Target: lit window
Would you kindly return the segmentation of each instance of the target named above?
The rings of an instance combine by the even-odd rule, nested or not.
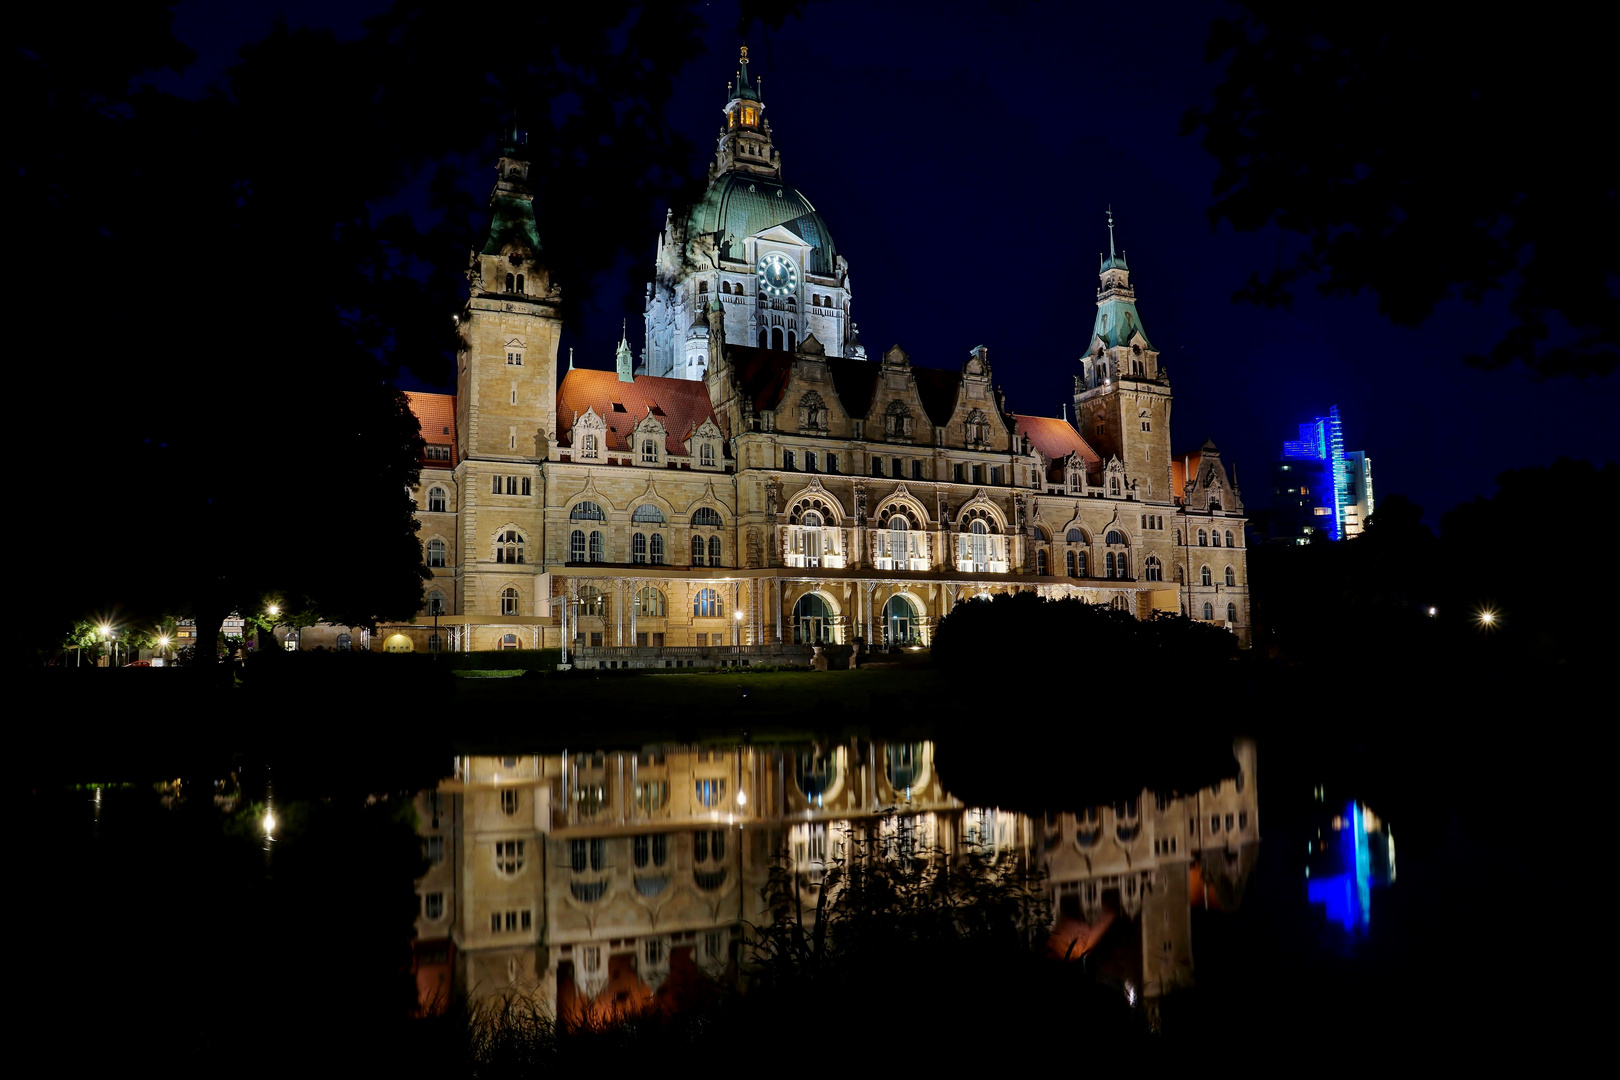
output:
[[[590,562],[604,562],[604,548],[603,533],[593,530],[590,534],[589,541],[590,548],[589,557]]]
[[[508,587],[501,593],[501,606],[503,615],[518,615],[519,595],[514,587]],[[515,645],[515,636],[513,640]]]
[[[723,806],[726,789],[726,780],[722,778],[703,778],[695,780],[696,797],[698,804],[706,808],[717,808]],[[706,834],[698,833],[698,838],[706,837]],[[697,860],[702,861],[704,856],[700,854]]]
[[[636,598],[637,612],[642,615],[653,617],[665,617],[667,601],[664,593],[656,588],[649,586],[638,591]]]
[[[705,552],[706,550],[703,538],[700,536],[694,536],[692,540],[691,549],[691,565],[700,567],[704,565]]]
[[[445,490],[439,487],[435,487],[429,490],[427,501],[427,509],[431,512],[445,512],[447,504],[447,498]]]
[[[665,554],[664,537],[660,534],[653,534],[650,539],[650,563],[660,565],[665,563]]]
[[[525,538],[516,530],[504,530],[496,537],[495,562],[500,563],[521,564],[525,562]]]
[[[700,448],[700,466],[711,468],[716,465],[716,457],[713,445],[708,443],[703,443]]]
[[[632,563],[643,564],[647,562],[647,540],[645,534],[638,532],[632,535]]]
[[[447,544],[441,539],[436,538],[429,541],[426,548],[426,562],[429,567],[444,567],[446,564]]]
[[[703,588],[697,593],[694,599],[694,608],[693,613],[695,617],[714,618],[721,617],[722,613],[721,599],[713,588]]]
[[[600,506],[594,502],[582,501],[574,506],[570,512],[570,520],[586,520],[601,521],[605,520],[605,516]]]

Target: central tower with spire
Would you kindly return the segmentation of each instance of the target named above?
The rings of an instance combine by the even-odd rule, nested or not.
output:
[[[812,335],[830,356],[864,356],[850,317],[851,295],[848,267],[813,203],[784,181],[780,150],[775,147],[757,77],[750,74],[747,47],[743,47],[734,81],[728,84],[724,115],[704,197],[685,211],[670,210],[657,244],[654,279],[648,283],[645,310],[646,341],[640,371],[650,375],[703,380],[709,357],[710,303],[719,303],[722,333],[728,343],[793,353]]]

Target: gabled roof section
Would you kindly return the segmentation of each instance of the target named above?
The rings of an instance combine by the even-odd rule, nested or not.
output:
[[[1013,414],[1016,435],[1027,435],[1034,447],[1050,462],[1056,462],[1077,452],[1081,454],[1089,472],[1092,466],[1100,464],[1101,458],[1066,419]]]
[[[419,422],[423,439],[427,444],[450,446],[453,465],[456,443],[455,420],[455,395],[407,391],[403,391],[412,412]]]
[[[914,377],[919,397],[930,422],[937,428],[948,425],[954,414],[961,387],[961,372],[913,366],[911,370]]]
[[[774,410],[779,404],[791,377],[794,358],[793,354],[783,351],[727,344],[726,353],[733,367],[741,394],[756,412]]]
[[[628,451],[633,428],[651,412],[665,427],[666,454],[686,457],[685,439],[706,419],[713,419],[713,411],[706,384],[697,381],[637,375],[631,382],[622,382],[615,371],[578,368],[566,372],[558,391],[558,441],[568,443],[576,412],[582,415],[591,408],[607,421],[606,443],[608,451]]]
[[[856,358],[828,357],[826,361],[833,379],[834,387],[847,415],[855,419],[865,419],[869,414],[874,396],[878,374],[881,366],[880,362]]]

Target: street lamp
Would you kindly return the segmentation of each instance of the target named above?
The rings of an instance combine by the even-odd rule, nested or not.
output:
[[[1492,609],[1483,609],[1478,615],[1478,620],[1481,627],[1487,630],[1492,629],[1496,625],[1498,616]]]

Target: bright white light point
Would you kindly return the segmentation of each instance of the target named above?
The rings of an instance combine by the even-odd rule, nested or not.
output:
[[[746,805],[747,801],[747,797],[744,791],[739,790],[737,794],[737,803],[740,807]]]
[[[276,820],[272,812],[267,809],[264,819],[264,829],[267,835],[272,834],[276,824]]]
[[[279,607],[276,605],[271,605],[268,609],[268,613],[273,616],[279,614]]]
[[[1437,608],[1432,606],[1428,608],[1428,613],[1431,617],[1437,615]]]

